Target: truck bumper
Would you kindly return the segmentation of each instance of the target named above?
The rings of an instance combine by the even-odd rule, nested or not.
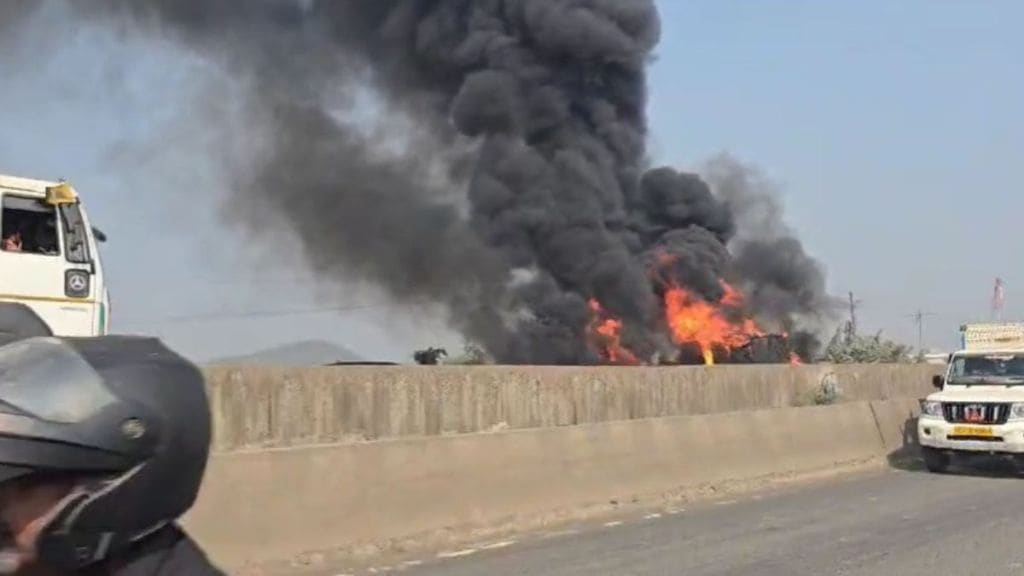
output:
[[[949,423],[940,418],[921,416],[918,421],[918,438],[921,446],[944,450],[984,453],[1024,454],[1024,422],[1013,422],[1001,425],[966,425]]]

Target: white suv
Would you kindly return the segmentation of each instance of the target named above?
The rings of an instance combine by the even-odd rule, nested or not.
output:
[[[1007,455],[1020,459],[1024,458],[1024,324],[975,324],[962,327],[964,339],[963,349],[951,355],[945,375],[935,377],[934,385],[941,390],[921,401],[921,415],[918,421],[918,436],[926,466],[930,471],[941,472],[948,467],[953,456],[971,454]]]

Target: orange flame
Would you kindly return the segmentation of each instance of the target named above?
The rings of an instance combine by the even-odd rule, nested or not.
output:
[[[789,363],[793,366],[799,366],[803,364],[802,360],[798,354],[794,352],[790,354],[790,358]]]
[[[746,345],[752,338],[765,335],[750,318],[737,323],[727,318],[722,307],[736,308],[742,305],[743,298],[739,291],[723,281],[722,286],[725,293],[718,303],[711,303],[695,296],[682,287],[674,286],[667,290],[664,298],[665,302],[666,318],[674,341],[679,345],[693,344],[698,345],[706,365],[714,365],[715,361],[714,352],[715,348],[735,349]]]
[[[621,343],[621,332],[623,324],[620,320],[606,317],[607,315],[600,303],[595,299],[591,299],[589,304],[594,316],[590,326],[591,334],[598,340],[597,345],[601,352],[611,363],[618,364],[636,365],[641,364],[636,356]]]
[[[736,308],[741,307],[744,303],[744,297],[739,291],[727,283],[720,280],[720,284],[723,288],[724,294],[720,301],[723,306]]]

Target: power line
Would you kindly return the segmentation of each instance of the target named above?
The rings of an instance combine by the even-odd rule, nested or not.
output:
[[[314,276],[307,276],[296,274],[262,274],[257,277],[227,277],[211,275],[190,277],[191,283],[206,286],[261,286],[278,284],[283,285],[292,285],[299,284],[313,287],[326,283],[325,279]]]
[[[429,301],[414,301],[405,303],[387,302],[331,307],[314,307],[299,309],[275,309],[253,310],[234,312],[216,312],[181,315],[174,315],[157,318],[140,318],[114,319],[115,324],[157,324],[161,325],[239,319],[271,318],[310,315],[326,313],[345,313],[376,309],[399,308],[411,305],[432,303]]]

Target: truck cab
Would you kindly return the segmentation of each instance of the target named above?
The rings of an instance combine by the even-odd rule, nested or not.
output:
[[[104,236],[93,228],[76,190],[67,182],[47,181],[0,175],[0,301],[23,304],[32,310],[56,336],[96,336],[108,333],[110,304],[98,247]]]
[[[918,436],[926,466],[932,472],[943,472],[955,457],[973,455],[995,455],[1010,456],[1020,463],[1024,457],[1024,323],[986,323],[961,326],[961,349],[951,355],[944,374],[936,376],[932,384],[939,390],[921,401],[921,415],[918,421]]]

